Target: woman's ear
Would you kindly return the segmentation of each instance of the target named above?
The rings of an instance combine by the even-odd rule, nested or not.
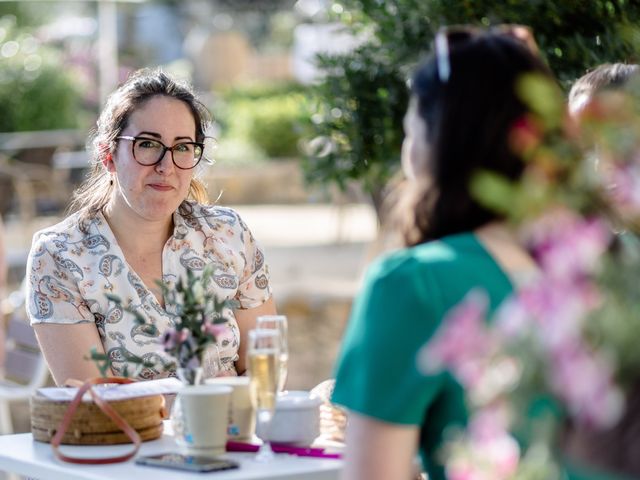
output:
[[[107,145],[101,145],[101,153],[100,157],[103,165],[108,172],[113,173],[115,172],[115,167],[113,159],[113,154],[109,149]]]

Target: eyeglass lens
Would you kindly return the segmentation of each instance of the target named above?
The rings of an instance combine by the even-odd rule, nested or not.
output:
[[[184,169],[189,169],[194,167],[199,161],[202,155],[202,149],[200,145],[189,142],[179,143],[171,147],[166,147],[160,142],[153,140],[140,138],[133,141],[133,154],[136,161],[143,165],[153,165],[159,162],[167,150],[170,150],[174,162],[177,167]]]

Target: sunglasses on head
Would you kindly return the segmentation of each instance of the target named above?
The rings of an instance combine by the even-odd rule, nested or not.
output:
[[[539,51],[530,28],[522,25],[512,24],[504,24],[485,29],[468,25],[444,27],[440,28],[435,37],[435,51],[439,81],[446,84],[451,74],[450,51],[451,47],[461,44],[485,34],[503,35],[519,41],[533,53],[537,55]]]

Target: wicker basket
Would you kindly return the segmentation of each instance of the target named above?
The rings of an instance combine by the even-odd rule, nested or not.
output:
[[[320,398],[323,402],[320,406],[320,432],[322,437],[328,440],[344,443],[345,439],[345,433],[347,422],[347,417],[346,410],[332,403],[331,398],[335,384],[335,380],[331,379],[322,382],[311,390],[311,394]]]
[[[83,401],[79,405],[66,432],[62,438],[61,444],[86,445],[98,445],[131,443],[131,439],[108,417],[101,410],[93,401]],[[162,394],[109,402],[110,406],[115,410],[137,431],[143,441],[151,440],[161,437],[163,430],[163,418],[165,414],[165,402]],[[34,440],[50,443],[70,404],[69,401],[52,400],[36,393],[31,399],[31,429]]]

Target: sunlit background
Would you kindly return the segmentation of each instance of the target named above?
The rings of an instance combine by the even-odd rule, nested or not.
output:
[[[313,59],[318,52],[344,52],[356,44],[355,36],[340,31],[340,26],[330,19],[331,3],[323,0],[216,1],[160,1],[126,0],[110,2],[84,1],[0,2],[0,209],[6,228],[10,277],[9,293],[19,289],[33,232],[62,218],[73,188],[82,180],[89,161],[83,145],[106,97],[131,72],[142,67],[160,67],[174,75],[192,82],[215,118],[216,163],[202,171],[212,200],[237,209],[266,250],[279,312],[289,315],[292,340],[290,388],[309,389],[329,376],[342,331],[371,242],[377,234],[376,214],[360,190],[350,184],[344,194],[332,185],[307,185],[301,165],[304,154],[304,137],[313,109],[307,93],[320,74]],[[13,407],[15,431],[29,429],[26,404]]]

